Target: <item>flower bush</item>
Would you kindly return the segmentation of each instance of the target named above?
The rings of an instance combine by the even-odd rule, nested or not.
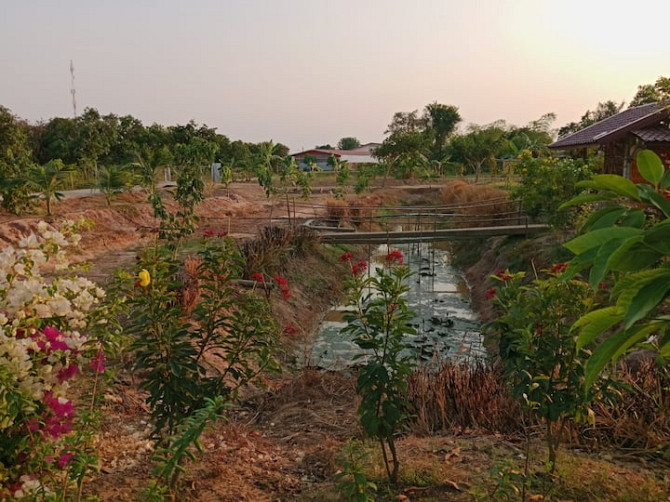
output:
[[[77,225],[68,221],[58,230],[53,230],[47,223],[39,222],[38,233],[23,237],[16,246],[9,246],[0,251],[0,498],[27,496],[34,492],[49,493],[49,483],[65,474],[53,471],[63,470],[73,462],[72,439],[77,413],[70,391],[70,383],[75,376],[88,370],[89,364],[96,375],[104,370],[104,352],[102,342],[107,320],[101,302],[106,292],[87,278],[65,275],[68,269],[67,248],[78,243]]]

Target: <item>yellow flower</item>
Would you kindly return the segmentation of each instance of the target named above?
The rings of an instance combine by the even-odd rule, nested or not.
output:
[[[150,274],[146,269],[142,269],[138,274],[140,286],[145,287],[146,287],[150,284],[151,280],[151,278]]]

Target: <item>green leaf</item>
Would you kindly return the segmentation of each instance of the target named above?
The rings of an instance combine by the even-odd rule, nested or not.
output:
[[[652,325],[646,325],[638,329],[632,330],[623,330],[616,333],[611,336],[595,349],[587,364],[585,371],[585,388],[589,389],[599,374],[608,363],[614,361],[631,347],[635,344],[647,337],[659,327],[654,324]]]
[[[582,226],[582,231],[593,230],[600,228],[613,226],[620,217],[626,212],[626,208],[618,206],[607,206],[591,213]]]
[[[573,324],[572,329],[582,328],[577,338],[577,348],[578,350],[583,348],[595,340],[601,334],[623,319],[623,314],[618,311],[617,307],[612,306],[590,312],[579,319]]]
[[[591,266],[599,250],[598,246],[591,249],[573,258],[570,262],[566,270],[560,280],[565,281],[571,279],[581,271]]]
[[[566,202],[562,204],[558,207],[558,210],[562,210],[570,207],[587,203],[609,200],[613,198],[612,194],[602,193],[584,193],[578,195]]]
[[[667,256],[670,256],[670,220],[666,220],[647,230],[642,241],[649,247]]]
[[[601,175],[595,175],[592,179],[579,182],[576,186],[586,188],[609,191],[615,194],[627,197],[636,201],[640,201],[639,195],[636,185],[629,180],[617,175],[603,174]]]
[[[658,252],[645,245],[643,241],[643,236],[634,236],[622,243],[610,256],[606,266],[606,270],[634,272],[646,268],[655,263],[661,258]]]
[[[665,173],[661,181],[661,189],[664,190],[668,189],[669,186],[670,188],[670,169],[668,169]]]
[[[625,226],[629,227],[642,228],[646,220],[645,214],[643,210],[628,210],[627,214],[620,220],[620,226]]]
[[[670,203],[664,197],[654,190],[654,188],[649,185],[643,184],[638,185],[641,198],[643,201],[651,204],[660,210],[664,214],[666,218],[670,218]]]
[[[604,244],[598,248],[598,252],[593,262],[593,266],[591,269],[589,276],[589,281],[593,290],[597,290],[599,284],[605,276],[608,270],[609,257],[621,246],[622,241],[618,239],[614,239]]]
[[[637,156],[637,163],[638,169],[643,178],[655,186],[658,186],[664,174],[664,166],[659,156],[651,150],[646,149],[639,152]]]
[[[641,288],[633,298],[625,315],[625,327],[628,328],[636,322],[644,317],[663,300],[670,288],[670,276],[665,276],[657,279]]]
[[[598,247],[613,239],[624,239],[643,233],[640,229],[629,227],[613,227],[594,230],[573,239],[563,245],[569,250],[578,255],[595,247]]]

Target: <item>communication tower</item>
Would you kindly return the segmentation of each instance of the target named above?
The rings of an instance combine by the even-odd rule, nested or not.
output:
[[[71,85],[70,94],[71,92],[74,118],[78,118],[77,117],[76,93],[74,79],[75,81],[74,72],[74,67],[72,59],[70,62]]]

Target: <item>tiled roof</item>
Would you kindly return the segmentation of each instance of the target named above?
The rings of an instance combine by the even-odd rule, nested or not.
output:
[[[670,142],[670,130],[667,126],[658,125],[657,126],[649,127],[644,129],[633,131],[633,135],[634,134],[646,143],[655,142]]]
[[[561,149],[576,148],[603,144],[617,139],[628,132],[653,125],[669,115],[667,108],[655,103],[648,104],[628,109],[567,136],[551,144],[549,148]]]

